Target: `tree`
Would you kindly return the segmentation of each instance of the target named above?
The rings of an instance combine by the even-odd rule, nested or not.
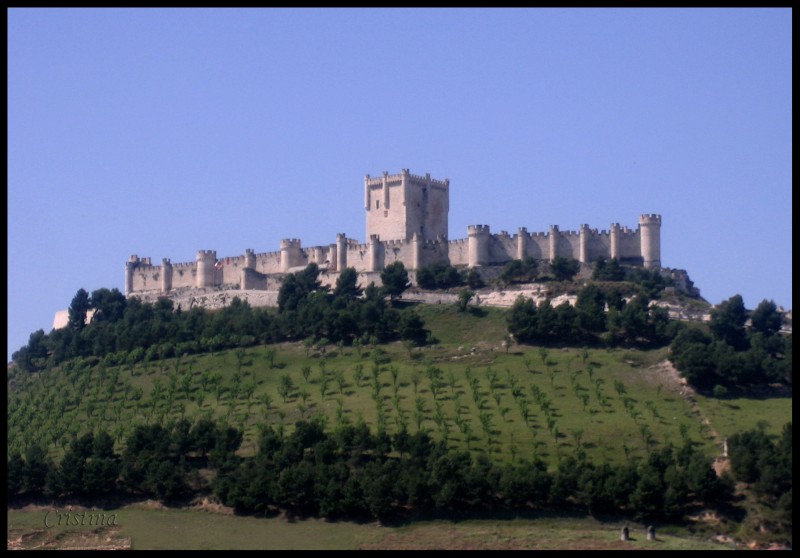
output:
[[[460,312],[465,312],[469,303],[473,298],[475,294],[472,290],[464,288],[460,290],[458,296],[457,307]]]
[[[403,263],[398,260],[382,269],[381,278],[383,284],[382,291],[384,295],[388,295],[392,301],[401,295],[405,290],[411,286],[408,278],[408,274]]]
[[[589,284],[579,292],[575,306],[578,316],[578,321],[581,328],[586,331],[591,332],[604,332],[606,327],[605,304],[605,294],[594,284]]]
[[[355,269],[356,268],[348,267],[342,270],[337,280],[333,293],[334,297],[357,298],[362,294],[363,290],[358,287],[358,274]]]
[[[566,281],[571,280],[580,268],[580,264],[577,260],[565,258],[561,256],[556,256],[550,263],[550,268],[554,278],[558,281]]]
[[[92,292],[90,304],[95,310],[92,321],[102,321],[115,322],[123,318],[126,305],[126,297],[116,288],[110,290],[106,288],[102,288]]]
[[[451,265],[439,263],[420,268],[417,272],[416,278],[417,284],[420,288],[431,290],[436,289],[446,289],[462,285],[464,281],[458,270]]]
[[[533,300],[520,294],[515,301],[507,318],[509,331],[516,339],[519,343],[531,343],[539,338],[538,330],[537,310]]]
[[[485,287],[485,283],[482,278],[477,268],[471,268],[467,274],[466,279],[467,286],[471,289],[476,290]]]
[[[766,336],[770,336],[778,332],[781,327],[783,316],[778,310],[774,301],[764,299],[751,314],[751,319],[752,331],[762,333]]]
[[[285,403],[289,395],[294,388],[294,385],[291,378],[287,373],[281,376],[280,382],[278,388],[278,392],[281,397]]]
[[[419,346],[425,345],[429,332],[425,327],[425,323],[419,315],[411,309],[408,309],[401,314],[398,326],[399,332],[401,339],[410,341]]]
[[[598,281],[622,281],[625,277],[625,272],[616,258],[607,259],[600,257],[595,262],[592,275],[592,279]]]
[[[528,257],[523,260],[512,260],[505,265],[500,275],[500,279],[504,284],[521,283],[528,283],[532,282],[536,279],[538,271],[538,263],[534,258]]]
[[[81,287],[73,298],[68,311],[68,323],[70,328],[74,330],[81,331],[83,330],[86,324],[87,313],[91,306],[88,292]]]
[[[291,310],[297,310],[302,301],[311,293],[321,289],[321,283],[318,279],[320,272],[318,265],[312,262],[303,270],[299,272],[287,275],[284,279],[278,294],[278,300],[279,312]]]
[[[734,349],[739,350],[746,348],[747,341],[745,333],[745,323],[747,319],[747,314],[742,297],[738,293],[711,310],[710,328],[714,336],[719,339],[732,346]]]

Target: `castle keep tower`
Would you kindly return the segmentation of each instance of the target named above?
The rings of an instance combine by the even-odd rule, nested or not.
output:
[[[656,268],[661,267],[660,244],[661,215],[655,214],[642,214],[639,220],[640,232],[641,252],[643,263],[645,268]]]
[[[411,175],[408,169],[403,169],[400,174],[390,175],[385,171],[381,177],[372,178],[366,174],[365,184],[366,238],[378,235],[381,241],[399,240],[410,241],[414,233],[418,233],[422,240],[434,240],[438,237],[447,238],[448,234],[449,190],[449,179],[441,180],[432,179],[429,173],[424,176]]]

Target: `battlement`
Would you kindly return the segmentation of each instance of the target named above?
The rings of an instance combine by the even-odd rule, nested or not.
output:
[[[181,270],[194,269],[196,266],[196,262],[183,262],[179,263],[173,264],[172,265],[173,270]]]
[[[165,267],[171,266],[171,262],[169,258],[162,258],[162,266]]]
[[[196,257],[197,261],[216,261],[216,250],[201,250],[197,252]]]
[[[647,224],[656,224],[661,225],[661,214],[642,214],[639,219],[640,225]]]
[[[424,183],[424,184],[443,189],[449,189],[449,179],[440,180],[431,178],[430,174],[426,172],[425,176],[415,175],[409,173],[408,169],[403,169],[405,175],[410,178],[413,183]]]
[[[133,268],[151,266],[151,258],[147,257],[140,258],[136,255],[132,255],[126,263],[126,268]]]
[[[292,248],[301,248],[301,239],[282,239],[280,242],[280,246],[281,250]]]
[[[245,256],[255,257],[255,253],[253,249],[246,249],[245,252]]]
[[[336,238],[338,243],[340,241],[347,243],[347,238],[345,233],[337,233]]]
[[[389,175],[387,171],[384,171],[382,176],[376,177],[370,177],[370,174],[365,175],[365,185],[369,187],[370,186],[382,186],[385,180],[389,185],[401,183],[402,179],[402,174],[393,175]]]
[[[280,251],[272,251],[270,252],[264,252],[255,254],[256,258],[259,259],[268,259],[279,258],[280,256]]]
[[[368,174],[365,175],[365,184],[367,187],[376,186],[381,186],[385,183],[390,186],[402,184],[404,177],[408,184],[422,185],[426,185],[442,189],[449,189],[449,178],[443,180],[432,178],[428,172],[423,176],[410,173],[409,169],[402,169],[399,174],[389,175],[388,171],[384,171],[381,176],[376,177],[372,177]]]
[[[476,225],[472,225],[468,226],[468,236],[482,235],[486,235],[490,234],[490,225],[485,225],[480,224]]]

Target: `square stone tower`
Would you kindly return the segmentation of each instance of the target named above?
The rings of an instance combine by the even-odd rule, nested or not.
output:
[[[403,169],[399,175],[389,175],[386,171],[379,177],[365,176],[366,240],[377,234],[381,241],[396,240],[410,241],[415,233],[423,240],[432,240],[448,237],[449,187],[449,179],[441,180],[432,179],[428,173],[424,176],[411,175],[408,169]]]

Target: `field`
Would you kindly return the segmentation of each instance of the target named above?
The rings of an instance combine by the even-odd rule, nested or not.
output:
[[[22,380],[9,394],[9,453],[37,440],[48,446],[53,457],[58,459],[69,436],[103,428],[120,441],[138,424],[208,416],[222,419],[246,431],[241,453],[252,454],[260,423],[281,423],[290,431],[296,421],[323,415],[330,429],[341,423],[364,420],[372,429],[383,428],[391,434],[404,427],[411,433],[421,429],[457,448],[488,453],[493,460],[505,461],[536,456],[554,466],[560,456],[580,449],[597,461],[617,462],[646,455],[655,448],[691,439],[711,457],[721,454],[723,437],[761,424],[775,434],[791,417],[791,395],[717,400],[696,395],[682,383],[667,361],[667,349],[645,351],[618,349],[544,348],[514,345],[505,348],[505,311],[497,308],[459,314],[451,305],[430,305],[417,308],[439,343],[417,350],[398,343],[376,347],[312,347],[299,343],[263,346],[135,364],[48,371]]]
[[[19,546],[26,548],[42,548],[51,543],[65,547],[86,546],[87,540],[98,539],[100,544],[108,545],[113,541],[125,541],[134,549],[407,549],[521,549],[536,550],[559,549],[609,550],[629,549],[634,550],[721,550],[733,547],[665,529],[657,532],[656,541],[646,541],[644,525],[629,523],[631,541],[620,541],[619,533],[623,523],[602,523],[589,518],[520,518],[504,520],[421,521],[399,526],[379,526],[374,523],[331,523],[316,519],[289,521],[279,518],[258,518],[223,515],[193,510],[159,510],[128,507],[107,512],[117,512],[116,527],[104,529],[85,527],[43,527],[45,510],[29,511],[9,511],[7,522],[9,542],[20,540]]]

